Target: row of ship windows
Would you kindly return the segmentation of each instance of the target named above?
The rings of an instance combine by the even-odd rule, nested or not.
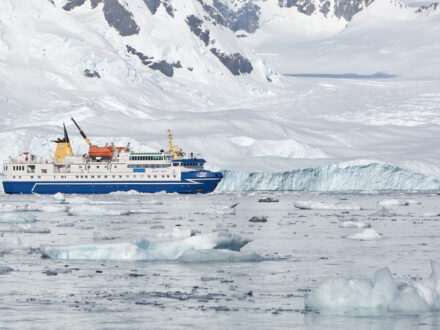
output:
[[[134,175],[130,176],[131,175],[127,175],[124,177],[129,178],[161,178],[169,178],[172,176],[168,175],[137,175],[139,176]],[[87,175],[76,175],[75,178],[77,179],[82,178],[80,179],[95,178],[94,174],[89,176]],[[110,177],[114,179],[117,178],[123,178],[124,176],[122,175],[113,175]],[[67,179],[67,176],[62,176],[59,177],[60,178]],[[109,176],[105,175],[102,178],[109,178]],[[101,175],[97,175],[96,178],[101,178]],[[173,179],[174,178],[178,177],[176,175],[172,175]],[[19,179],[23,178],[21,177],[23,176],[18,176]],[[35,176],[30,176],[31,179],[35,178],[33,177]],[[37,176],[38,179],[42,178],[40,177],[42,176]],[[13,176],[14,180],[17,176]],[[54,175],[54,179],[58,178],[55,176]]]

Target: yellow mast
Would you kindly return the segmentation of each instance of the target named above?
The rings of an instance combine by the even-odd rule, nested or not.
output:
[[[178,149],[178,145],[174,145],[173,142],[173,135],[171,131],[172,130],[168,130],[168,137],[169,149],[169,153],[172,153],[174,158],[175,159],[179,158],[179,152],[180,154],[182,150],[179,147]]]

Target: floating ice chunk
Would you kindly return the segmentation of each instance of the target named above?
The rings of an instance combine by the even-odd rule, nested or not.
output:
[[[183,263],[197,263],[220,262],[256,262],[261,261],[264,259],[256,253],[252,252],[246,252],[226,250],[219,249],[213,250],[207,249],[209,250],[189,250],[184,252],[177,260]]]
[[[80,215],[87,216],[106,216],[129,215],[130,213],[129,211],[123,210],[118,210],[102,208],[97,206],[86,205],[82,205],[82,206],[73,207],[68,211],[68,215],[76,216]]]
[[[397,216],[397,214],[384,207],[383,207],[377,211],[376,212],[371,214],[371,216],[389,217],[393,216]]]
[[[379,206],[386,207],[401,206],[405,206],[414,205],[418,203],[417,201],[413,200],[403,200],[393,199],[389,199],[387,200],[379,201],[378,204]]]
[[[432,274],[429,278],[414,282],[400,290],[397,287],[388,268],[383,268],[378,270],[375,275],[373,281],[366,279],[347,279],[339,278],[326,280],[316,289],[309,295],[305,297],[305,303],[306,309],[311,310],[341,313],[364,313],[368,311],[372,312],[380,310],[395,313],[419,314],[427,312],[436,311],[440,311],[440,264],[436,262],[431,261]]]
[[[90,204],[91,200],[84,197],[73,197],[69,198],[66,198],[65,201],[66,203],[73,204]]]
[[[33,227],[29,224],[11,224],[13,225],[5,226],[0,226],[0,232],[24,233],[38,233],[43,234],[50,233],[50,229],[46,228],[39,228]]]
[[[135,190],[130,190],[128,191],[117,191],[109,193],[111,195],[136,195],[143,194]]]
[[[371,227],[371,225],[367,223],[358,221],[343,221],[339,223],[339,227],[344,228],[367,228]]]
[[[66,198],[65,197],[62,193],[59,192],[57,193],[52,196],[54,200],[55,199],[57,201],[63,203],[61,202],[65,202]]]
[[[232,205],[218,205],[213,208],[204,210],[200,212],[200,214],[205,215],[223,216],[228,215],[235,215],[236,213],[236,206],[239,204],[234,204]]]
[[[18,223],[35,222],[36,218],[31,214],[27,213],[3,213],[5,214],[0,214],[0,223]]]
[[[349,239],[358,240],[379,240],[383,238],[382,234],[377,233],[373,228],[368,228],[363,231],[363,232],[352,235],[348,237]]]
[[[184,229],[179,229],[178,227],[174,227],[172,231],[173,232],[162,233],[158,233],[157,232],[156,237],[163,239],[181,239],[192,236],[193,232],[192,230],[188,228]]]
[[[38,208],[38,211],[49,213],[55,213],[66,212],[70,209],[69,208],[68,206],[54,205],[45,205],[43,206]]]
[[[343,202],[329,203],[325,202],[303,201],[295,201],[294,206],[299,209],[308,210],[361,210],[360,206],[356,203],[347,201]]]
[[[15,270],[14,269],[10,267],[6,266],[0,266],[0,275],[3,275],[11,272]]]
[[[60,247],[42,247],[41,252],[43,257],[48,257],[53,259],[74,260],[141,260],[145,261],[164,260],[176,260],[188,250],[213,249],[227,249],[235,251],[239,251],[241,247],[248,243],[249,241],[238,236],[225,233],[211,233],[197,236],[192,236],[181,240],[152,242],[146,240],[142,240],[134,243],[128,242],[109,244],[95,244]]]

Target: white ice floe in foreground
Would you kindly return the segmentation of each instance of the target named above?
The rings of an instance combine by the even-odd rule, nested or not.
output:
[[[356,203],[347,201],[343,202],[337,202],[333,203],[329,202],[302,201],[295,201],[294,206],[299,209],[308,210],[361,210],[360,206]]]
[[[35,216],[29,213],[3,213],[5,214],[0,214],[0,223],[24,223],[35,222],[36,220]]]
[[[306,296],[305,301],[306,309],[323,312],[346,313],[358,313],[366,312],[383,311],[399,313],[416,314],[440,310],[440,263],[432,261],[431,263],[432,273],[430,277],[425,279],[420,280],[406,286],[402,290],[398,288],[388,268],[384,268],[380,269],[376,272],[373,280],[367,279],[352,279],[338,278],[325,280],[319,287],[312,291],[310,295]]]
[[[368,228],[363,231],[350,236],[347,238],[354,240],[364,240],[366,241],[379,240],[383,238],[383,235],[379,233],[377,233],[377,231],[372,228]]]
[[[43,257],[66,260],[136,260],[145,261],[168,260],[176,260],[189,250],[203,250],[222,249],[238,251],[249,242],[249,241],[238,236],[225,233],[211,233],[202,235],[194,236],[179,240],[167,241],[151,242],[147,240],[141,240],[135,243],[127,242],[108,244],[96,244],[80,245],[61,247],[41,247]],[[195,262],[194,256],[189,256],[188,260]],[[201,258],[207,258],[205,253]]]

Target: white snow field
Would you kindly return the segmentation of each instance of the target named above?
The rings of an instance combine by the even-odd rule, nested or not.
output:
[[[111,214],[124,213],[149,208],[156,214],[103,215],[69,215],[64,209],[57,213],[39,211],[33,223],[0,223],[0,306],[0,324],[20,328],[92,328],[123,327],[179,328],[183,326],[197,329],[216,328],[221,324],[231,328],[362,329],[433,329],[437,326],[439,311],[438,270],[435,264],[430,278],[430,260],[438,261],[440,220],[439,195],[424,193],[351,193],[249,192],[185,196],[174,194],[137,194],[138,205],[131,203],[132,195],[105,195],[85,196],[91,203],[104,203]],[[53,197],[0,195],[0,204],[16,204],[17,211],[0,214],[23,214],[22,208],[42,209],[53,204]],[[298,199],[313,204],[331,204],[337,201],[359,205],[361,209],[297,209],[294,204]],[[379,240],[347,239],[365,229],[339,225],[354,220],[368,225],[383,237]],[[395,216],[376,216],[380,201],[393,199],[417,201],[408,205],[394,206]],[[237,204],[234,213],[205,213],[206,209]],[[268,197],[279,199],[278,203],[262,203],[258,200]],[[249,222],[252,216],[267,217],[267,222]]]

